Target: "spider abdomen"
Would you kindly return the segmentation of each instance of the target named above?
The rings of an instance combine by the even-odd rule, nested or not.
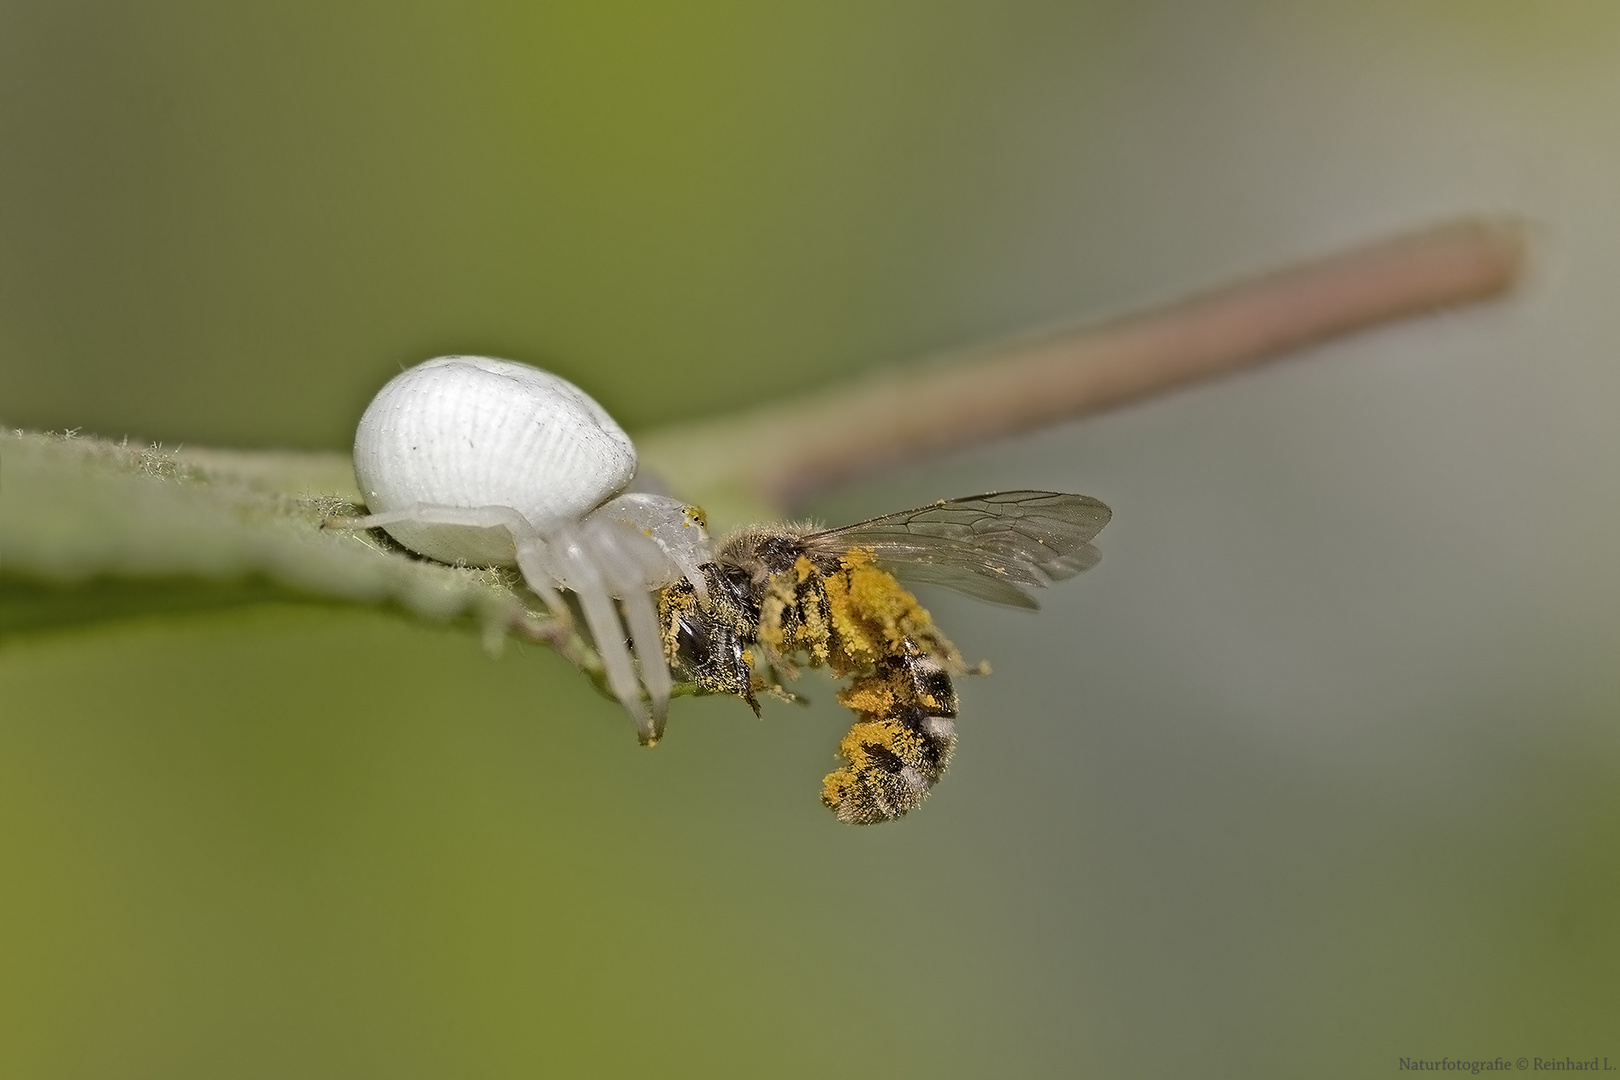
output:
[[[558,521],[577,520],[627,485],[636,471],[636,452],[629,437],[602,407],[571,382],[529,365],[484,357],[450,356],[428,361],[403,371],[381,389],[363,414],[355,436],[355,470],[368,506],[375,515],[417,506],[510,508],[539,529]],[[382,527],[407,548],[441,561],[486,565],[512,564],[516,554],[507,530],[399,521]]]

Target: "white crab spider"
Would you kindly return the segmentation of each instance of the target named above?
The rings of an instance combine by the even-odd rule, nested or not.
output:
[[[371,514],[330,523],[348,529],[382,527],[405,547],[439,561],[481,566],[514,565],[559,621],[572,618],[558,589],[574,591],[601,658],[608,688],[630,713],[643,744],[654,744],[662,733],[672,685],[652,593],[684,576],[703,591],[702,565],[713,557],[700,512],[673,499],[649,494],[619,494],[635,475],[637,456],[630,438],[597,402],[564,379],[522,363],[475,356],[449,356],[426,361],[397,375],[378,392],[358,423],[354,452],[355,474]],[[639,661],[639,680],[625,630]]]

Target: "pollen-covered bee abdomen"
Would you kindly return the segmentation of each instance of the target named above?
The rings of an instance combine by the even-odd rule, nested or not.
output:
[[[941,718],[955,718],[959,709],[953,682],[947,669],[933,658],[922,651],[912,639],[908,638],[903,642],[901,655],[884,661],[885,666],[895,669],[892,677],[904,677],[909,684],[910,694],[924,710]]]
[[[839,700],[861,716],[839,745],[839,756],[849,763],[824,779],[822,800],[844,823],[869,824],[894,820],[918,806],[945,773],[956,744],[957,697],[948,671],[907,637],[896,655],[882,659],[873,675],[857,678]]]
[[[898,717],[863,719],[857,722],[840,744],[839,755],[850,762],[824,779],[822,800],[841,821],[852,824],[872,824],[894,820],[920,805],[945,772],[956,743],[955,726],[950,719],[928,715],[915,708],[908,708]]]

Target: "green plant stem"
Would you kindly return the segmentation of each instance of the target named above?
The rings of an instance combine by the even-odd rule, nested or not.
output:
[[[1093,329],[1073,330],[981,351],[968,357],[908,365],[737,416],[655,431],[638,438],[644,464],[723,524],[784,515],[794,501],[830,484],[901,459],[987,440],[1170,391],[1183,384],[1284,356],[1322,340],[1411,315],[1499,296],[1517,282],[1525,259],[1521,230],[1510,221],[1466,219],[1432,227]],[[546,643],[600,681],[599,659],[573,629],[547,617],[511,572],[445,566],[412,556],[375,535],[320,531],[323,517],[357,512],[359,499],[346,454],[149,448],[74,436],[0,431],[0,633],[9,636],[114,617],[153,616],[284,597],[393,606],[423,620],[466,620],[495,648],[509,633]]]
[[[1468,218],[1433,226],[1103,325],[1032,337],[952,358],[900,366],[796,400],[764,406],[742,415],[653,432],[641,441],[646,457],[690,490],[723,492],[783,515],[797,502],[834,483],[913,457],[963,447],[1157,396],[1189,383],[1292,355],[1313,344],[1401,318],[1496,297],[1515,286],[1524,265],[1523,230],[1511,220]]]

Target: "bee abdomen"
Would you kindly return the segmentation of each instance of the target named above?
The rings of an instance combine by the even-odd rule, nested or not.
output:
[[[896,819],[918,806],[944,775],[956,744],[957,697],[948,669],[908,637],[878,663],[875,673],[857,678],[839,699],[861,717],[841,742],[838,755],[849,763],[824,779],[823,801],[843,822],[869,824]]]
[[[951,718],[931,714],[917,706],[903,706],[890,717],[863,717],[841,741],[839,753],[849,764],[824,778],[823,801],[841,821],[853,824],[870,824],[893,820],[919,806],[943,775],[956,745],[956,727]]]
[[[952,679],[944,666],[920,649],[912,639],[908,638],[903,641],[901,654],[886,661],[885,666],[891,671],[891,679],[903,679],[906,685],[902,697],[914,701],[936,717],[953,718],[957,716],[958,702]]]

